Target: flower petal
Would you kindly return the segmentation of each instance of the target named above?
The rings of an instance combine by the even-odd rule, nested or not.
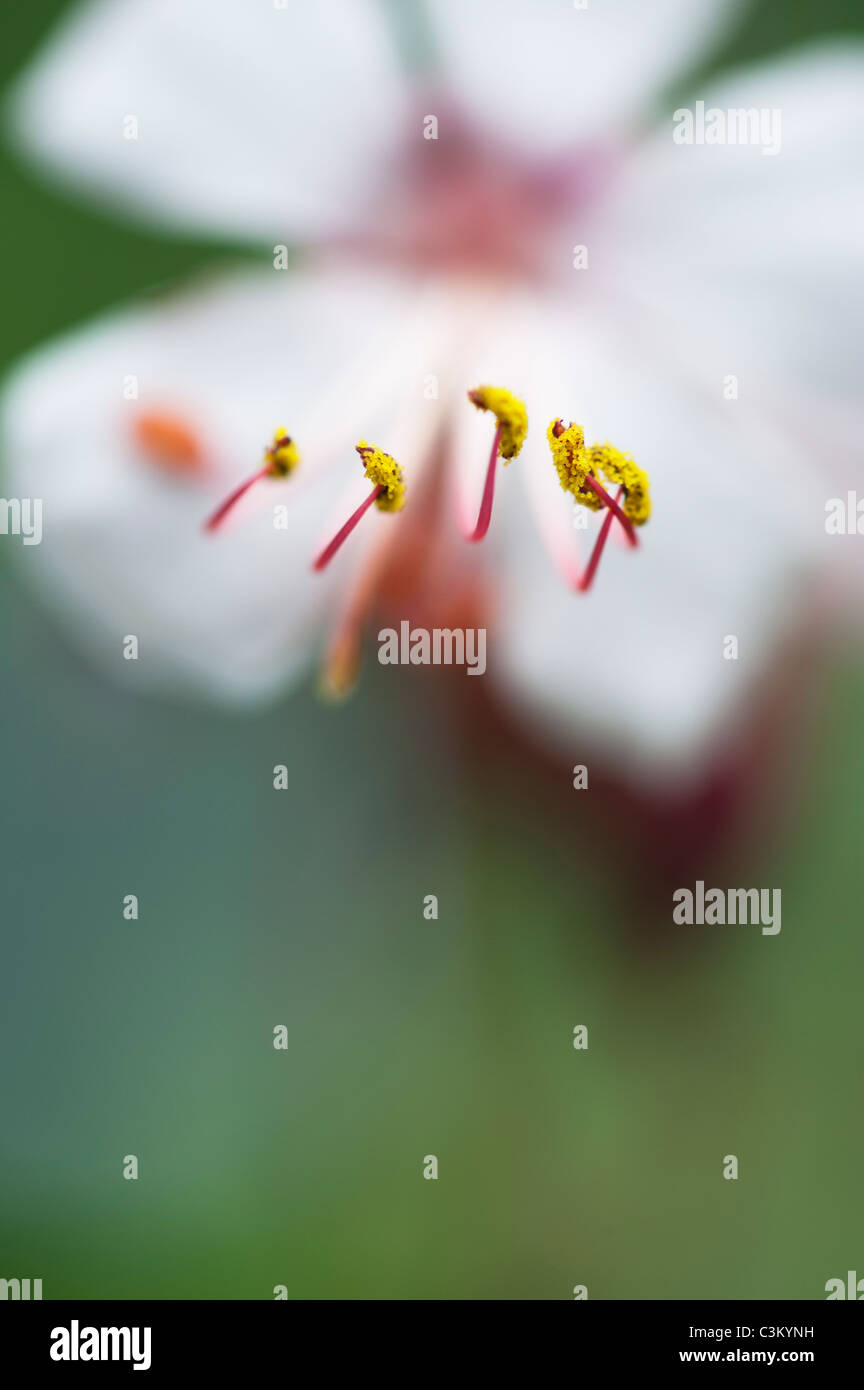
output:
[[[584,8],[564,0],[459,0],[428,0],[427,9],[448,76],[464,108],[490,129],[537,153],[570,149],[575,143],[609,136],[634,122],[669,78],[702,54],[738,10],[737,0],[653,0],[590,1]]]
[[[587,440],[607,439],[632,454],[650,476],[654,511],[635,551],[609,546],[591,592],[583,597],[569,590],[541,544],[526,508],[502,507],[497,517],[501,596],[498,627],[490,637],[489,670],[502,696],[527,721],[538,739],[587,763],[595,749],[636,779],[695,778],[742,721],[748,699],[780,650],[783,640],[801,622],[802,596],[825,556],[822,498],[790,439],[766,427],[749,412],[669,370],[656,340],[652,357],[640,358],[628,349],[626,322],[613,334],[607,316],[571,322],[549,306],[511,330],[525,343],[525,371],[531,370],[532,429],[518,465],[538,514],[567,510],[574,547],[582,537],[583,565],[600,518],[589,519],[590,530],[573,530],[577,509],[558,486],[544,436],[545,425],[558,414],[583,424]],[[724,639],[737,637],[739,660],[724,660]]]
[[[245,274],[205,283],[181,295],[111,315],[33,355],[16,370],[3,400],[7,492],[44,501],[44,541],[21,550],[21,568],[108,672],[139,689],[193,692],[240,703],[271,695],[299,673],[312,650],[324,645],[324,625],[339,587],[363,558],[364,544],[348,548],[331,574],[313,575],[310,566],[327,510],[361,471],[353,447],[362,431],[386,433],[400,400],[422,394],[422,346],[427,316],[412,279],[320,270],[299,275]],[[182,418],[201,441],[205,461],[199,475],[165,471],[134,443],[133,422],[142,411]],[[203,535],[202,523],[229,490],[260,467],[263,448],[278,426],[289,429],[302,451],[299,468],[286,480],[261,479],[218,535]],[[139,637],[139,661],[123,661],[120,646],[125,635]]]
[[[56,175],[124,205],[147,219],[225,235],[283,240],[312,237],[353,225],[354,205],[370,195],[370,182],[398,134],[405,90],[379,9],[371,0],[328,0],[327,5],[254,3],[234,0],[96,0],[73,14],[28,71],[14,97],[12,114],[19,142]]]
[[[673,112],[626,169],[591,229],[592,271],[611,294],[663,317],[687,356],[716,360],[752,400],[800,392],[842,405],[861,399],[858,327],[864,308],[864,191],[860,177],[860,153],[864,137],[864,45],[824,43],[764,65],[749,67],[695,93],[684,112],[703,100],[705,112],[752,111],[765,121],[766,145],[779,136],[779,152],[764,154],[762,144],[677,144],[672,133],[686,118],[673,121]],[[780,113],[775,132],[770,113]]]

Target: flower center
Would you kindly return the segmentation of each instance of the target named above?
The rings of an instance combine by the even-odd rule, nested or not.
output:
[[[437,111],[437,139],[424,139],[422,118],[416,118],[416,130],[375,198],[371,221],[357,239],[364,253],[435,270],[536,279],[562,254],[562,223],[594,196],[612,164],[607,154],[587,148],[556,159],[531,158],[479,132],[456,111],[431,96],[427,110]]]

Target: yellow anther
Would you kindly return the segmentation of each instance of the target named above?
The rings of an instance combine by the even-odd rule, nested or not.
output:
[[[588,469],[584,445],[584,432],[580,425],[572,423],[565,427],[559,418],[551,422],[547,430],[547,438],[561,486],[564,490],[575,494],[581,487]]]
[[[547,431],[547,438],[562,488],[571,493],[577,502],[595,511],[602,510],[606,503],[585,482],[588,474],[622,486],[625,494],[620,507],[634,525],[642,525],[649,519],[651,512],[648,478],[644,471],[637,466],[631,456],[617,449],[608,442],[585,446],[583,429],[577,424],[565,426],[559,418],[551,422]]]
[[[400,510],[404,506],[406,490],[402,471],[395,459],[378,448],[361,439],[355,447],[363,463],[367,479],[374,485],[385,489],[376,500],[375,504],[380,510],[391,512]]]
[[[617,449],[609,443],[593,443],[587,451],[589,471],[595,474],[599,473],[608,481],[624,486],[625,494],[622,509],[634,525],[642,525],[649,519],[651,512],[651,502],[649,492],[649,481],[646,473],[638,467],[630,455]]]
[[[287,477],[294,469],[300,461],[300,453],[296,444],[282,427],[275,431],[272,444],[265,449],[264,460],[265,466],[269,475],[275,477]]]
[[[528,424],[527,414],[525,404],[504,388],[483,385],[469,391],[468,398],[479,409],[492,411],[496,418],[500,429],[498,455],[507,462],[519,454],[526,436]]]

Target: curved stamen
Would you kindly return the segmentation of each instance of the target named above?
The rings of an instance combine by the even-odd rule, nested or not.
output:
[[[465,533],[468,541],[479,541],[485,536],[489,528],[493,503],[497,462],[499,455],[507,464],[518,455],[524,442],[528,426],[527,414],[524,403],[504,388],[485,385],[467,391],[468,400],[479,410],[490,411],[494,414],[497,424],[486,474],[478,519],[473,531]]]
[[[272,444],[267,447],[264,456],[264,466],[235,489],[231,493],[209,518],[205,524],[204,529],[210,532],[215,531],[237,503],[254,484],[266,476],[281,479],[289,476],[297,466],[300,460],[300,454],[296,444],[283,428],[275,430]]]
[[[370,507],[376,502],[380,510],[393,512],[401,510],[404,505],[406,490],[402,471],[395,459],[376,446],[361,440],[355,448],[362,462],[365,476],[373,485],[373,491],[349,518],[313,563],[312,570],[319,571],[327,565]]]

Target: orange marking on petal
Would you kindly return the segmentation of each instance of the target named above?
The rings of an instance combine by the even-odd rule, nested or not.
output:
[[[179,416],[159,411],[150,411],[137,414],[132,425],[133,437],[137,446],[150,462],[169,472],[184,474],[198,473],[202,468],[204,459],[203,447],[193,428]]]

